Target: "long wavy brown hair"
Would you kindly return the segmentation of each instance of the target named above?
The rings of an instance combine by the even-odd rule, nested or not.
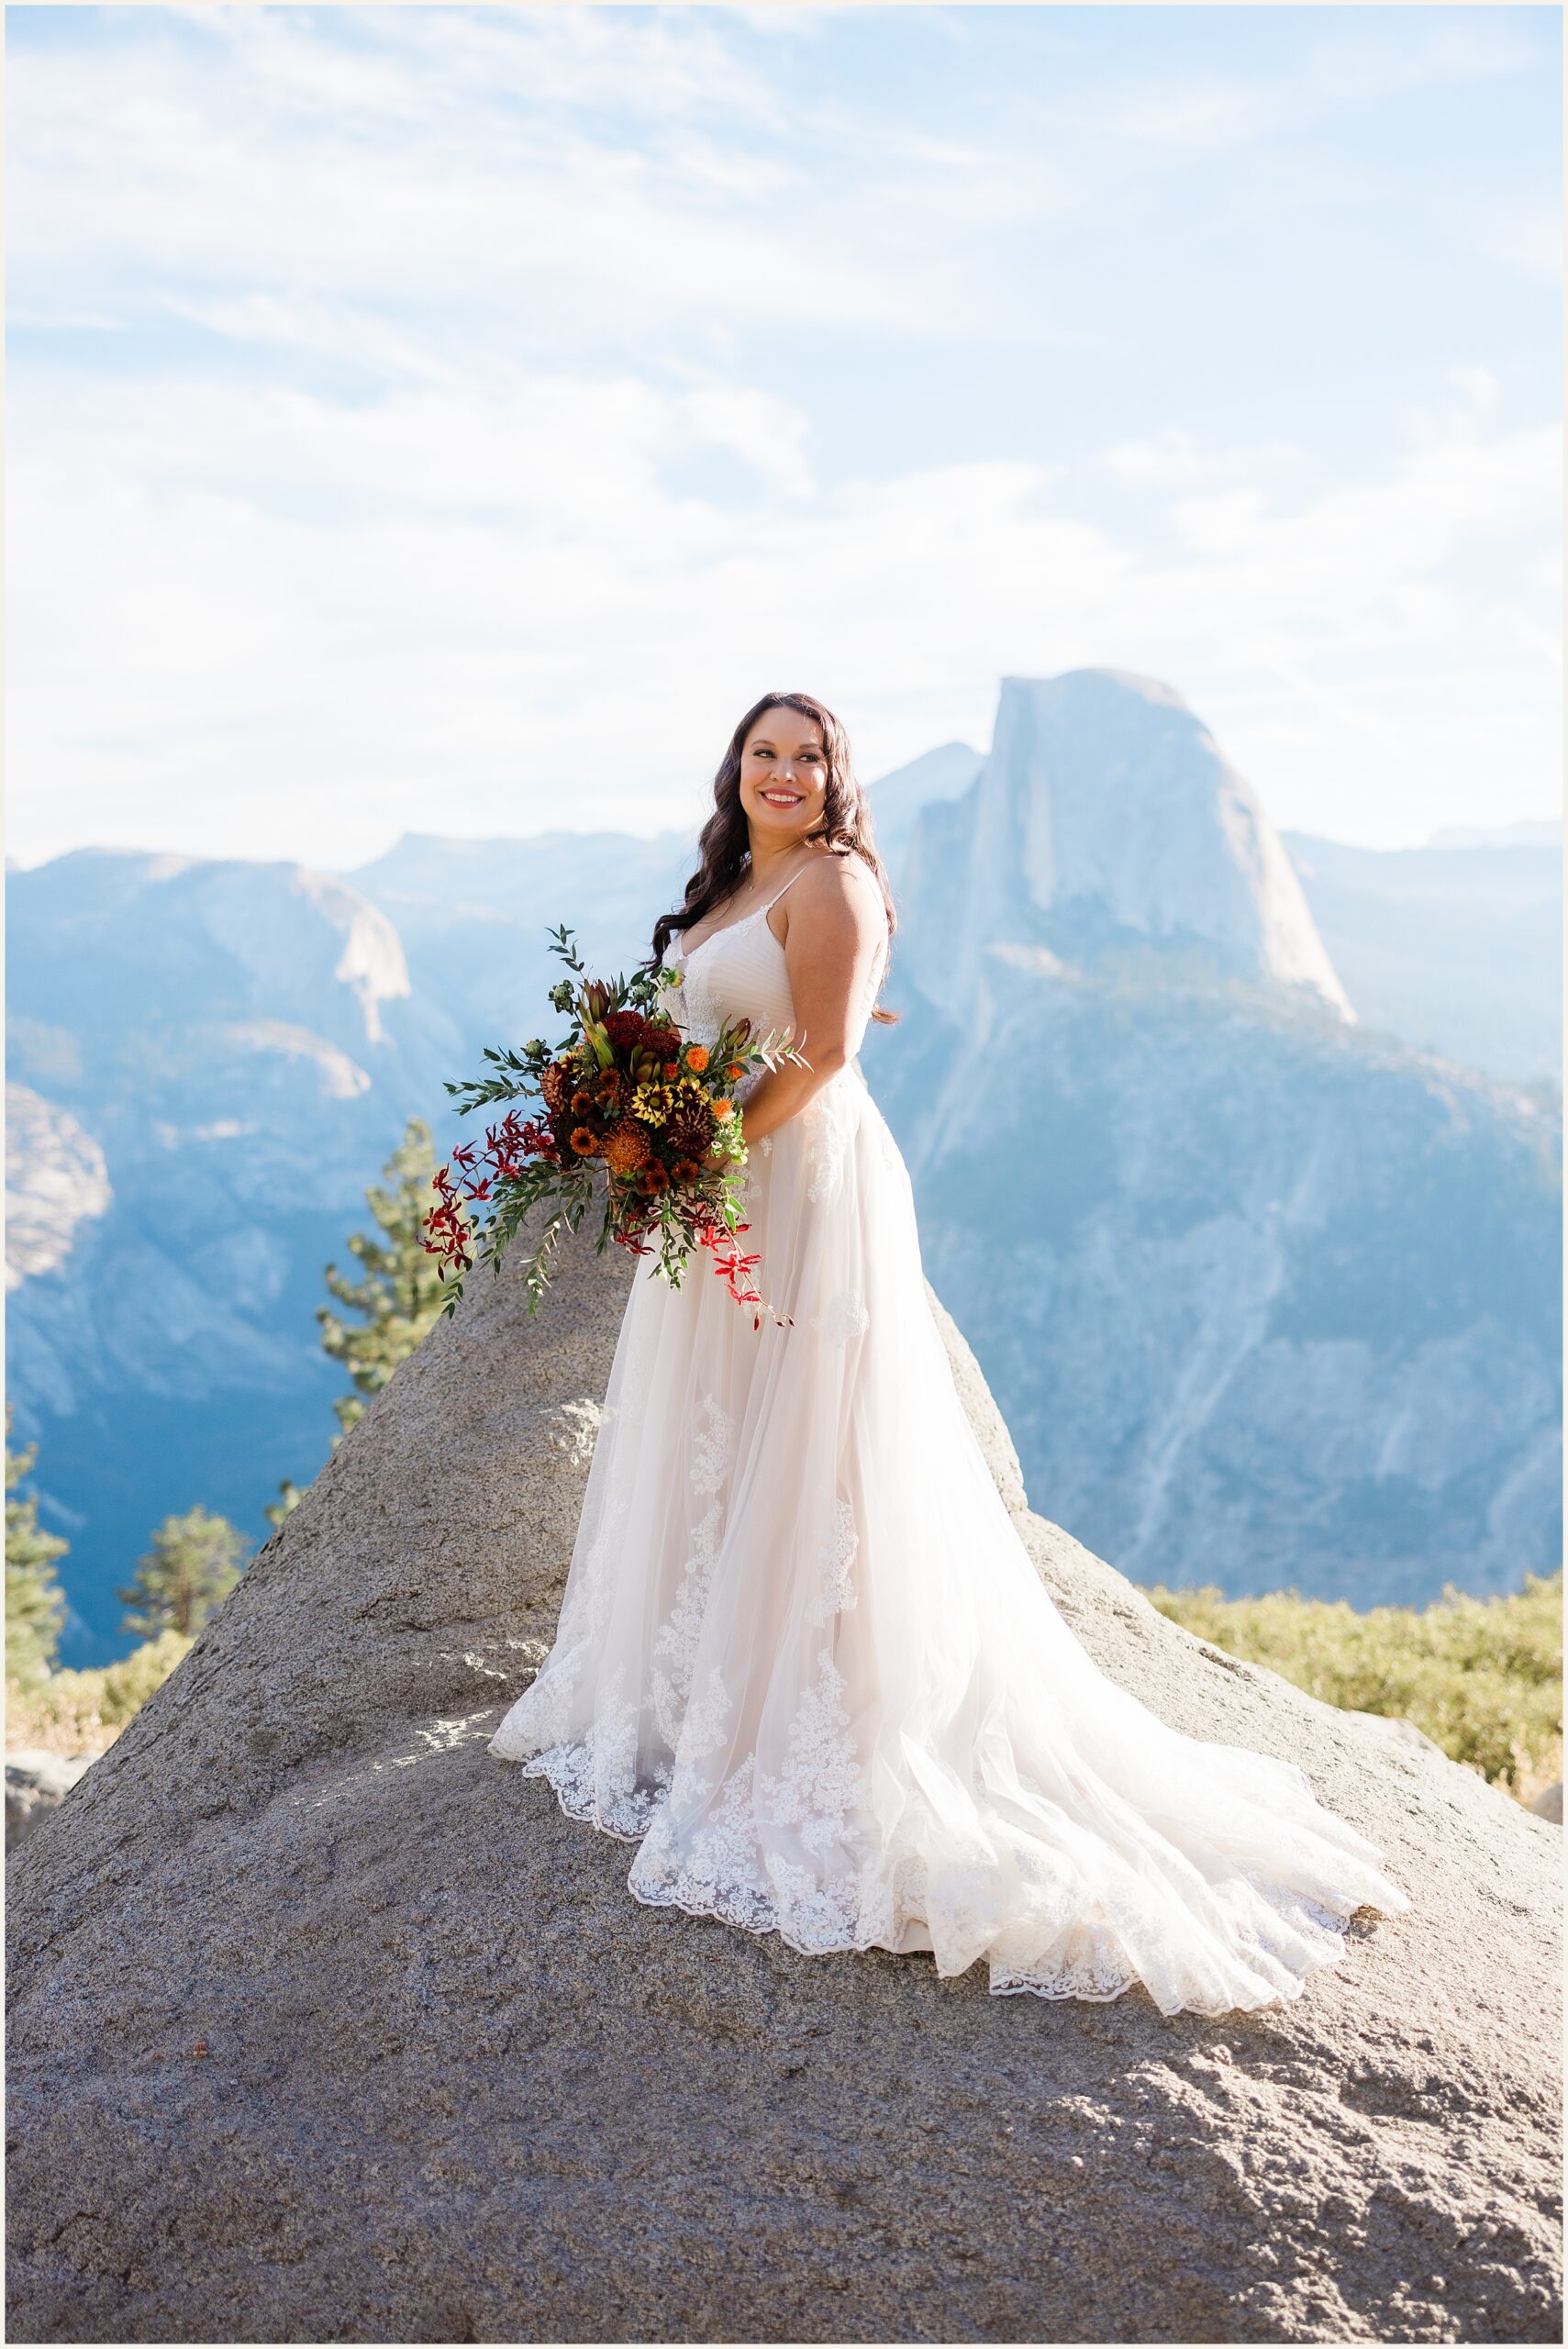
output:
[[[660,917],[654,927],[651,957],[644,968],[651,973],[662,965],[673,934],[688,930],[734,894],[751,871],[750,834],[740,792],[743,748],[750,732],[769,708],[786,707],[817,721],[825,747],[827,779],[825,807],[819,824],[804,838],[826,840],[834,854],[859,855],[878,883],[885,907],[890,944],[897,927],[897,914],[884,869],[876,852],[870,808],[855,774],[848,736],[840,721],[817,698],[803,693],[767,693],[739,721],[714,780],[715,807],[699,837],[700,865],[687,883],[682,907]],[[876,1007],[870,1015],[877,1023],[895,1024],[902,1015]]]

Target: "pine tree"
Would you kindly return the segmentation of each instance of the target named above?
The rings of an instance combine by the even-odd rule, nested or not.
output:
[[[8,1681],[28,1691],[41,1687],[53,1668],[66,1602],[56,1578],[55,1561],[66,1553],[69,1544],[38,1527],[36,1497],[21,1498],[16,1488],[32,1472],[37,1446],[15,1454],[10,1449],[11,1411],[6,1417],[5,1475],[6,1502],[6,1676]]]
[[[153,1534],[151,1550],[139,1560],[132,1585],[115,1594],[128,1609],[122,1628],[139,1640],[151,1641],[171,1629],[194,1639],[239,1579],[245,1551],[243,1537],[227,1520],[198,1506],[183,1516],[169,1515]]]
[[[409,1119],[403,1140],[384,1168],[384,1186],[369,1187],[365,1196],[380,1234],[355,1234],[346,1243],[362,1275],[355,1281],[328,1264],[324,1279],[332,1297],[361,1319],[350,1324],[327,1306],[317,1308],[325,1352],[347,1369],[356,1392],[337,1399],[334,1406],[343,1434],[351,1429],[402,1361],[412,1353],[442,1313],[447,1298],[432,1257],[422,1247],[422,1232],[437,1164],[429,1127],[422,1119]]]
[[[264,1514],[274,1530],[281,1530],[287,1518],[301,1502],[304,1495],[292,1479],[285,1478],[279,1483],[279,1499],[275,1502],[264,1505]]]

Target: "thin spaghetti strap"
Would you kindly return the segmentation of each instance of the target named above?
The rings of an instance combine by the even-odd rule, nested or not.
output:
[[[764,911],[771,911],[773,907],[779,900],[792,884],[794,879],[799,877],[799,873],[806,868],[802,866],[795,872],[769,903]]]

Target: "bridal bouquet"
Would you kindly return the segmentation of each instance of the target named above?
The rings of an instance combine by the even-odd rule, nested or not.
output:
[[[536,1038],[518,1051],[484,1048],[491,1074],[446,1085],[464,1113],[510,1101],[538,1099],[539,1115],[511,1109],[477,1141],[459,1147],[433,1179],[439,1201],[425,1219],[422,1244],[450,1287],[449,1315],[461,1298],[463,1276],[481,1260],[498,1272],[508,1244],[538,1202],[554,1205],[526,1274],[531,1319],[548,1285],[546,1261],[562,1229],[575,1230],[594,1197],[595,1167],[606,1170],[605,1211],[596,1253],[614,1241],[639,1256],[658,1252],[657,1272],[677,1287],[687,1259],[699,1247],[709,1250],[736,1302],[788,1325],[757,1291],[753,1275],[760,1255],[742,1253],[739,1173],[748,1161],[734,1091],[748,1074],[805,1058],[777,1032],[753,1040],[749,1019],[727,1024],[712,1046],[691,1042],[656,1009],[658,985],[679,988],[683,974],[673,967],[612,982],[588,981],[566,928],[559,927],[550,944],[574,975],[550,990],[551,1008],[574,1015],[571,1030],[553,1047]]]

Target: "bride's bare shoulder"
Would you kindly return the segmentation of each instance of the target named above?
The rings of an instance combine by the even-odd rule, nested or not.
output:
[[[847,915],[857,930],[885,927],[885,907],[881,887],[863,858],[852,851],[846,852],[823,847],[814,849],[795,885],[784,899],[780,910],[787,914],[792,905],[813,915]]]
[[[810,843],[806,869],[812,873],[816,887],[824,894],[834,892],[844,896],[855,890],[867,891],[880,899],[882,892],[875,875],[862,855],[853,848],[830,848],[821,843]]]

